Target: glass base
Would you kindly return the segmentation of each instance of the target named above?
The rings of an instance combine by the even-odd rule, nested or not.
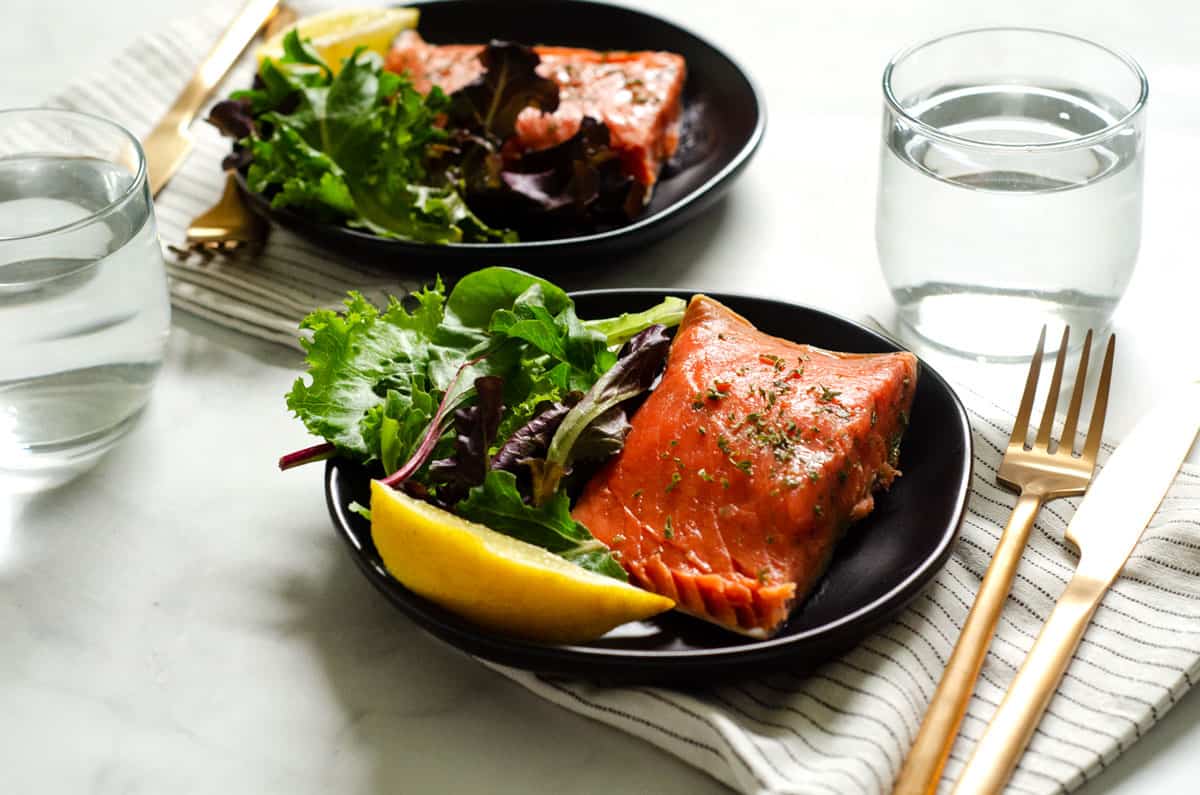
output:
[[[15,494],[26,494],[46,490],[69,482],[91,468],[123,437],[137,424],[143,412],[139,410],[116,424],[92,433],[63,442],[48,444],[0,448],[0,490]]]
[[[931,346],[941,352],[984,362],[1026,362],[1032,357],[1041,329],[1046,328],[1046,354],[1056,354],[1064,327],[1069,326],[1072,331],[1069,347],[1074,349],[1080,346],[1088,329],[1098,335],[1108,327],[1116,301],[1090,302],[1058,300],[1060,296],[1029,293],[945,292],[928,294],[913,302],[911,295],[896,295],[903,336],[915,336],[917,345]]]

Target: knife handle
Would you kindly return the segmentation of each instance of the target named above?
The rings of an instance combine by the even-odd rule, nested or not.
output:
[[[943,769],[956,738],[1008,594],[1031,528],[1043,502],[1042,495],[1025,490],[1020,496],[1001,537],[953,651],[924,717],[917,736],[894,786],[893,795],[932,795],[937,789]]]
[[[1070,580],[963,770],[953,791],[957,795],[987,795],[1001,792],[1015,768],[1051,699],[1108,585],[1093,577],[1077,574]]]
[[[237,60],[242,52],[255,36],[257,32],[276,10],[280,0],[249,0],[198,67],[165,116],[160,126],[169,126],[180,131],[186,130],[199,112],[210,94]]]

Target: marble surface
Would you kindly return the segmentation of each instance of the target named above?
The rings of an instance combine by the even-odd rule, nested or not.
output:
[[[275,456],[307,442],[280,399],[299,369],[299,356],[178,314],[164,372],[143,423],[96,468],[73,483],[35,496],[0,495],[0,789],[6,793],[441,792],[721,792],[720,785],[646,744],[553,707],[419,632],[381,600],[355,571],[324,515],[319,468],[277,474]],[[1200,173],[1200,9],[1191,0],[951,2],[816,4],[761,0],[731,6],[715,0],[660,0],[643,4],[717,41],[751,70],[769,98],[768,135],[759,156],[727,200],[690,230],[623,263],[567,279],[568,285],[679,285],[777,295],[856,316],[891,316],[876,264],[872,233],[881,67],[893,50],[906,43],[960,27],[1005,23],[1055,26],[1117,44],[1138,56],[1152,80],[1143,249],[1137,273],[1114,322],[1121,341],[1109,431],[1118,438],[1163,386],[1200,373],[1200,355],[1187,328],[1200,288],[1195,256],[1195,175]],[[0,51],[0,108],[35,104],[94,64],[112,56],[138,33],[194,8],[193,2],[6,0],[3,14],[9,35]],[[1200,772],[1200,696],[1188,695],[1155,729],[1082,791],[1087,795],[1191,791]],[[1020,371],[947,361],[946,368],[986,382],[1001,401],[1020,390]]]

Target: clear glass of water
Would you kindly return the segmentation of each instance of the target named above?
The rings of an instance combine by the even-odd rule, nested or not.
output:
[[[26,490],[65,480],[91,465],[131,428],[147,402],[163,353],[170,325],[164,266],[147,183],[145,159],[138,141],[116,124],[94,116],[62,110],[30,109],[0,112],[0,490]]]
[[[1145,113],[1148,85],[1142,69],[1126,55],[1070,35],[1037,29],[995,28],[955,33],[902,51],[888,65],[883,75],[884,121],[876,226],[878,257],[904,326],[937,347],[985,359],[1027,359],[1041,325],[1049,325],[1048,340],[1056,340],[1063,324],[1100,331],[1106,326],[1133,273],[1140,241]]]

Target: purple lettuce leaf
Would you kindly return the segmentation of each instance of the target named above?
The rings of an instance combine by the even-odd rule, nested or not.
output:
[[[473,405],[458,408],[453,415],[453,426],[456,433],[453,456],[432,461],[429,466],[430,478],[436,485],[439,502],[451,505],[464,498],[470,488],[482,484],[488,470],[488,452],[495,439],[503,411],[503,379],[497,375],[478,377],[474,383],[477,400]]]

